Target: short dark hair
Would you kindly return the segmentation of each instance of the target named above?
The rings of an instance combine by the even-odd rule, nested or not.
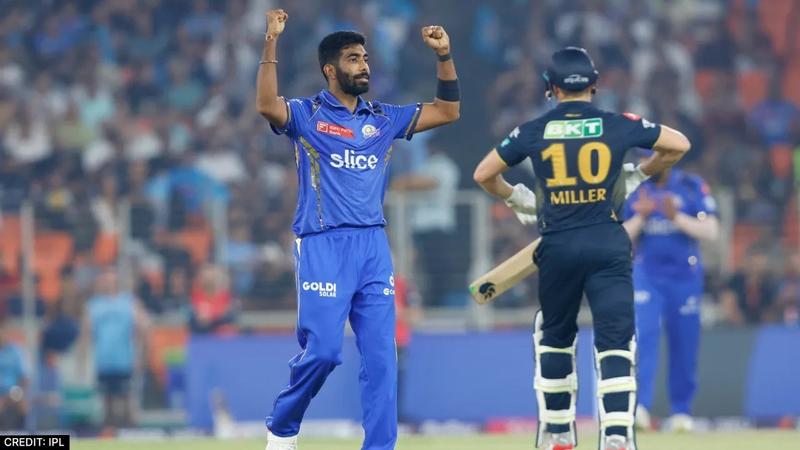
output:
[[[352,45],[365,45],[366,39],[364,35],[355,31],[338,31],[325,36],[321,41],[318,48],[318,57],[321,70],[324,76],[324,66],[328,64],[335,64],[340,56],[341,50]]]

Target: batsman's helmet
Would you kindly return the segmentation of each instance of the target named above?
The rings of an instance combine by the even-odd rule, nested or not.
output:
[[[595,68],[593,61],[584,48],[576,47],[567,47],[555,52],[552,56],[552,60],[542,75],[545,81],[547,91],[552,92],[552,86],[554,85],[564,90],[576,92],[582,91],[595,84],[599,76],[599,72]]]

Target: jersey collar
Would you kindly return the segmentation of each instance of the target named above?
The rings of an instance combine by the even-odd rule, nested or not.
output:
[[[592,107],[592,103],[588,101],[578,100],[570,100],[568,101],[564,101],[557,104],[556,108],[563,109],[580,109]]]
[[[328,107],[335,110],[340,110],[350,114],[349,110],[346,106],[342,105],[338,99],[327,89],[323,89],[318,93],[317,97]],[[365,101],[361,96],[358,96],[357,107],[356,105],[355,113],[367,112],[374,114],[374,112],[369,102]]]

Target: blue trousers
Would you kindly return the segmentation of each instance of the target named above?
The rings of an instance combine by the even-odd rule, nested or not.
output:
[[[386,235],[382,227],[336,229],[298,239],[295,248],[298,301],[297,337],[302,351],[289,362],[290,378],[288,386],[278,394],[272,413],[265,422],[273,434],[284,437],[298,434],[303,416],[312,399],[319,391],[329,374],[340,364],[345,322],[349,318],[361,357],[360,375],[361,397],[365,435],[363,450],[393,450],[397,437],[397,364],[395,336],[394,282],[391,255]]]
[[[639,403],[649,409],[652,405],[654,386],[658,363],[662,328],[666,331],[668,347],[668,384],[671,409],[672,414],[690,414],[692,401],[695,394],[697,382],[697,362],[700,334],[700,302],[703,289],[702,271],[681,278],[652,276],[635,267],[634,277],[637,338],[639,347],[639,369],[638,373],[639,393]]]

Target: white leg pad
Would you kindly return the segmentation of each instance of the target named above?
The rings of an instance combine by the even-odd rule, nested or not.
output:
[[[607,427],[626,427],[630,449],[635,450],[635,433],[634,429],[635,419],[635,410],[637,402],[636,361],[636,342],[634,337],[629,344],[627,350],[611,350],[599,352],[595,349],[595,359],[597,379],[597,391],[600,427],[600,445],[602,449]],[[601,361],[608,357],[620,357],[630,360],[630,375],[603,379],[601,371]],[[620,393],[625,393],[629,393],[628,408],[624,411],[615,411],[609,412],[605,410],[604,398],[605,394]]]
[[[562,425],[569,425],[572,442],[577,445],[577,437],[575,423],[577,390],[578,386],[575,357],[577,345],[577,336],[569,348],[558,348],[539,344],[544,336],[541,330],[543,320],[541,311],[536,313],[534,339],[534,347],[536,370],[534,384],[539,412],[539,422],[536,441],[536,446],[541,447],[545,441],[547,424]],[[556,353],[570,355],[572,362],[572,372],[565,377],[558,379],[542,378],[541,355],[545,353]],[[546,405],[545,394],[557,394],[562,393],[570,395],[570,407],[562,410],[549,410]]]

